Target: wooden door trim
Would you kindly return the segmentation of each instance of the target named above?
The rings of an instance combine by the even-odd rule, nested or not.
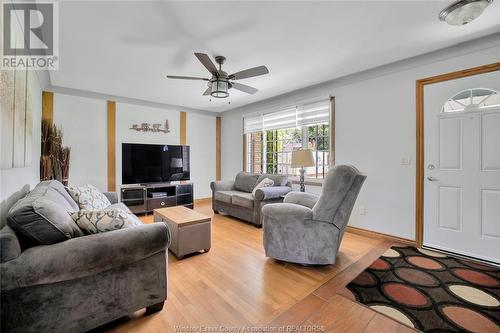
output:
[[[424,212],[424,137],[424,87],[427,85],[478,75],[492,72],[500,70],[500,62],[494,63],[452,72],[416,80],[416,180],[416,191],[415,232],[416,245],[421,248],[423,244]]]

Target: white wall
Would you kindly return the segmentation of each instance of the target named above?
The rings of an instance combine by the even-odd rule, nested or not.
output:
[[[63,145],[71,148],[70,161],[69,177],[68,181],[70,185],[75,185],[92,184],[104,192],[107,188],[107,118],[106,101],[102,100],[59,94],[54,93],[54,123],[62,128],[63,132]]]
[[[64,145],[71,147],[71,154],[69,184],[93,184],[103,191],[107,190],[107,109],[106,100],[58,93],[54,93],[54,122],[63,129],[64,139]],[[176,144],[180,144],[180,110],[161,108],[118,102],[116,106],[116,178],[117,190],[121,185],[121,171],[122,143]],[[195,198],[202,198],[210,196],[209,182],[215,179],[215,115],[206,115],[192,112],[188,112],[186,121],[187,135],[187,144],[191,146],[191,179],[194,183],[195,193]],[[169,119],[170,133],[139,132],[129,129],[133,124],[150,123],[163,123]]]
[[[378,72],[372,72],[347,79],[340,79],[250,106],[224,112],[222,122],[223,135],[222,150],[222,167],[223,179],[231,179],[242,167],[242,116],[246,114],[319,96],[336,96],[336,164],[350,163],[356,166],[368,176],[350,220],[350,225],[411,239],[415,237],[415,80],[439,74],[496,62],[500,59],[500,39],[495,42],[471,48],[467,46],[434,56],[426,56],[403,65],[388,66]],[[412,165],[400,165],[400,156],[410,156]],[[308,191],[318,193],[320,188],[305,186]],[[361,215],[359,209],[360,204],[366,207],[366,215]]]
[[[195,183],[194,190],[195,198],[206,198],[211,197],[210,181],[215,180],[216,172],[215,164],[216,148],[216,118],[213,116],[204,115],[192,113],[188,113],[186,119],[187,126],[186,139],[186,143],[190,145],[191,159],[191,180]]]
[[[6,223],[5,219],[9,209],[13,204],[31,190],[40,181],[39,173],[40,167],[41,139],[41,99],[42,85],[40,76],[44,73],[37,73],[36,79],[32,81],[33,101],[33,115],[32,154],[31,165],[23,168],[16,168],[0,170],[0,228]]]
[[[180,143],[180,112],[176,110],[169,110],[142,106],[122,103],[117,103],[116,108],[116,178],[117,189],[121,186],[122,164],[121,166],[122,147],[122,143],[138,143],[161,144],[169,144],[176,145]],[[170,133],[141,132],[129,129],[133,124],[150,123],[164,123],[167,118],[169,121]]]

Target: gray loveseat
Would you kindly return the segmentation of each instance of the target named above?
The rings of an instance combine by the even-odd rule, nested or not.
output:
[[[46,181],[40,183],[24,198],[18,201],[9,211],[8,224],[0,230],[0,262],[1,332],[83,332],[97,327],[145,307],[147,313],[161,310],[167,295],[167,263],[166,250],[169,240],[168,227],[162,223],[149,224],[103,233],[85,236],[71,218],[69,213],[79,208],[58,181]],[[105,193],[114,206],[121,206],[114,193]]]
[[[265,204],[282,202],[285,195],[292,190],[291,183],[285,175],[265,174],[257,174],[244,172],[240,172],[236,176],[234,181],[216,181],[211,183],[212,195],[212,206],[215,213],[223,212],[238,218],[252,223],[257,227],[262,227],[261,210]],[[265,187],[257,189],[254,197],[252,193],[254,187],[265,178],[268,178],[274,181],[274,186],[270,187]]]

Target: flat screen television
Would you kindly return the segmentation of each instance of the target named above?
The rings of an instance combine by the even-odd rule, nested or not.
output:
[[[158,183],[171,181],[190,180],[190,151],[189,146],[179,145],[138,144],[136,143],[122,143],[122,184]]]

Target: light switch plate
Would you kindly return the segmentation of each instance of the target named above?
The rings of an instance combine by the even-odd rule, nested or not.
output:
[[[408,156],[401,156],[400,159],[400,165],[410,165],[411,163],[411,158]]]
[[[366,206],[364,205],[360,205],[358,208],[359,215],[366,215]]]

